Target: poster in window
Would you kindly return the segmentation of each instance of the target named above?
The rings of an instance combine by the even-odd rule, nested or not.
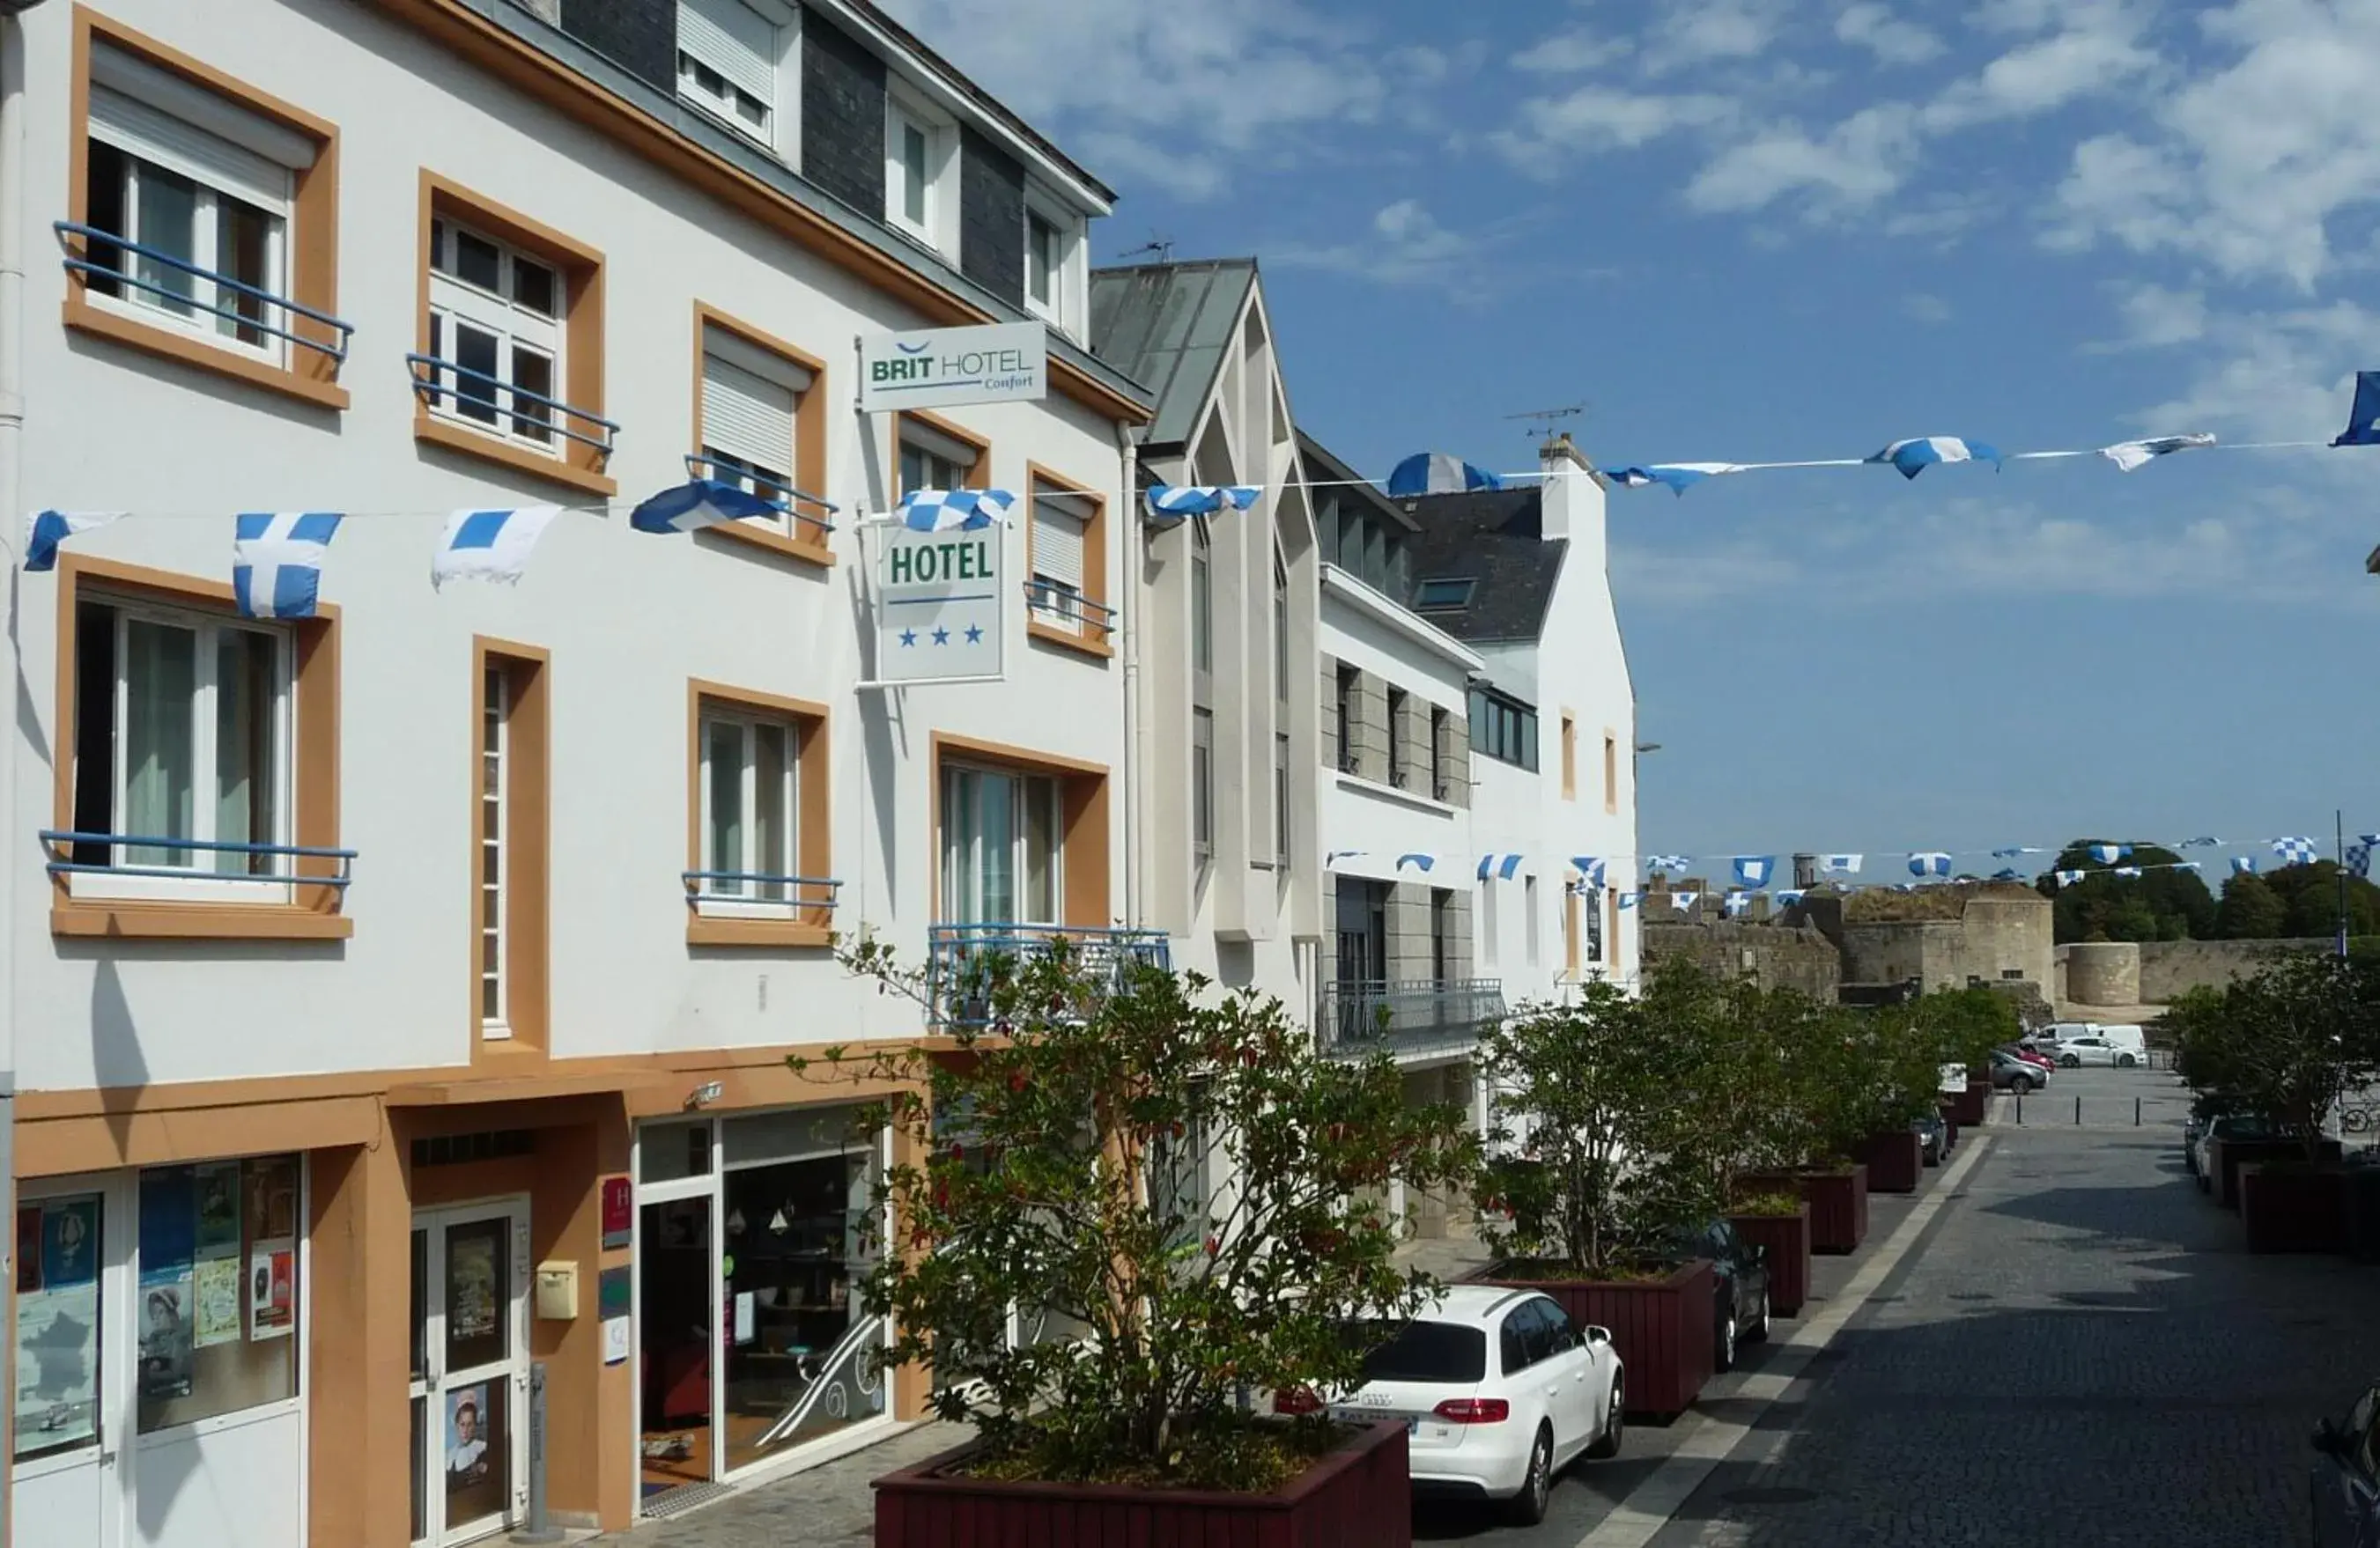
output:
[[[452,1345],[488,1337],[495,1333],[498,1304],[496,1252],[500,1241],[496,1231],[477,1229],[469,1232],[449,1232],[447,1270],[448,1288],[447,1336]]]
[[[241,1247],[242,1215],[239,1165],[235,1162],[198,1166],[196,1169],[196,1191],[197,1210],[195,1256],[201,1259],[227,1256],[236,1258]]]
[[[25,1205],[17,1210],[16,1255],[16,1289],[20,1293],[40,1289],[42,1286],[42,1208],[38,1205]]]
[[[89,1440],[96,1434],[95,1390],[98,1347],[98,1285],[94,1278],[79,1284],[19,1293],[17,1298],[14,1414],[16,1453],[22,1456]]]
[[[249,1337],[253,1342],[286,1336],[291,1332],[294,1321],[294,1244],[286,1240],[257,1241],[249,1257]]]
[[[503,1383],[482,1382],[450,1389],[445,1395],[443,1433],[446,1520],[451,1524],[469,1522],[502,1513],[509,1503]]]
[[[171,1268],[144,1270],[140,1282],[140,1317],[138,1346],[140,1393],[143,1398],[163,1399],[184,1397],[190,1395],[193,1340],[193,1274],[188,1264]]]
[[[43,1286],[56,1290],[95,1283],[97,1277],[98,1239],[98,1203],[95,1198],[56,1202],[42,1205],[42,1276]]]
[[[241,1301],[242,1285],[242,1264],[237,1255],[199,1259],[193,1267],[193,1347],[201,1348],[239,1340],[242,1333]]]
[[[297,1176],[295,1157],[280,1156],[249,1163],[251,1224],[261,1237],[286,1238],[295,1236],[297,1191]]]

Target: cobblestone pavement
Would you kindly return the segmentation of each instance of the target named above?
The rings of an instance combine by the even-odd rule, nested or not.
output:
[[[2027,1103],[2024,1128],[1996,1122],[1994,1145],[1923,1246],[1845,1331],[1801,1401],[1784,1401],[1655,1540],[1656,1548],[1934,1548],[2091,1544],[2097,1548],[2252,1548],[2307,1542],[2308,1433],[2320,1415],[2339,1412],[2380,1371],[2380,1272],[2327,1257],[2248,1257],[2237,1219],[2194,1190],[2178,1155],[2181,1096],[2168,1075],[2094,1070],[2061,1074],[2050,1093]],[[2142,1128],[2131,1127],[2130,1096],[2145,1091]],[[2083,1127],[2073,1125],[2074,1095],[2083,1096]]]

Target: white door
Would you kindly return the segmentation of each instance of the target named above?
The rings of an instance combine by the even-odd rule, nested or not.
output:
[[[118,1548],[125,1539],[129,1468],[124,1465],[130,1421],[134,1368],[126,1326],[116,1310],[128,1303],[132,1220],[125,1173],[108,1177],[30,1181],[20,1188],[14,1261],[16,1380],[11,1541],[20,1545],[76,1543],[96,1548]]]
[[[487,1536],[516,1524],[527,1508],[527,1482],[530,1252],[528,1203],[523,1199],[417,1212],[412,1240],[412,1407],[414,1456],[413,1542],[437,1548]]]

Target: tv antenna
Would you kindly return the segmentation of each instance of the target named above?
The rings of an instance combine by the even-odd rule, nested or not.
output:
[[[1129,260],[1154,254],[1160,262],[1170,261],[1172,248],[1175,245],[1172,238],[1152,231],[1151,240],[1142,246],[1117,255],[1119,260]]]
[[[1527,426],[1526,433],[1533,441],[1550,439],[1563,420],[1583,417],[1588,410],[1588,404],[1577,404],[1505,416],[1507,421],[1525,421]]]

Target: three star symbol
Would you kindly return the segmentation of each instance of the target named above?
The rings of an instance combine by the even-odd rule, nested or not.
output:
[[[937,646],[946,645],[949,641],[950,632],[947,628],[938,627],[932,633],[933,643]]]
[[[971,645],[980,643],[984,631],[979,625],[970,625],[965,631],[965,636],[967,643]]]
[[[899,637],[900,643],[904,647],[913,647],[917,642],[917,633],[913,630],[904,630]]]

